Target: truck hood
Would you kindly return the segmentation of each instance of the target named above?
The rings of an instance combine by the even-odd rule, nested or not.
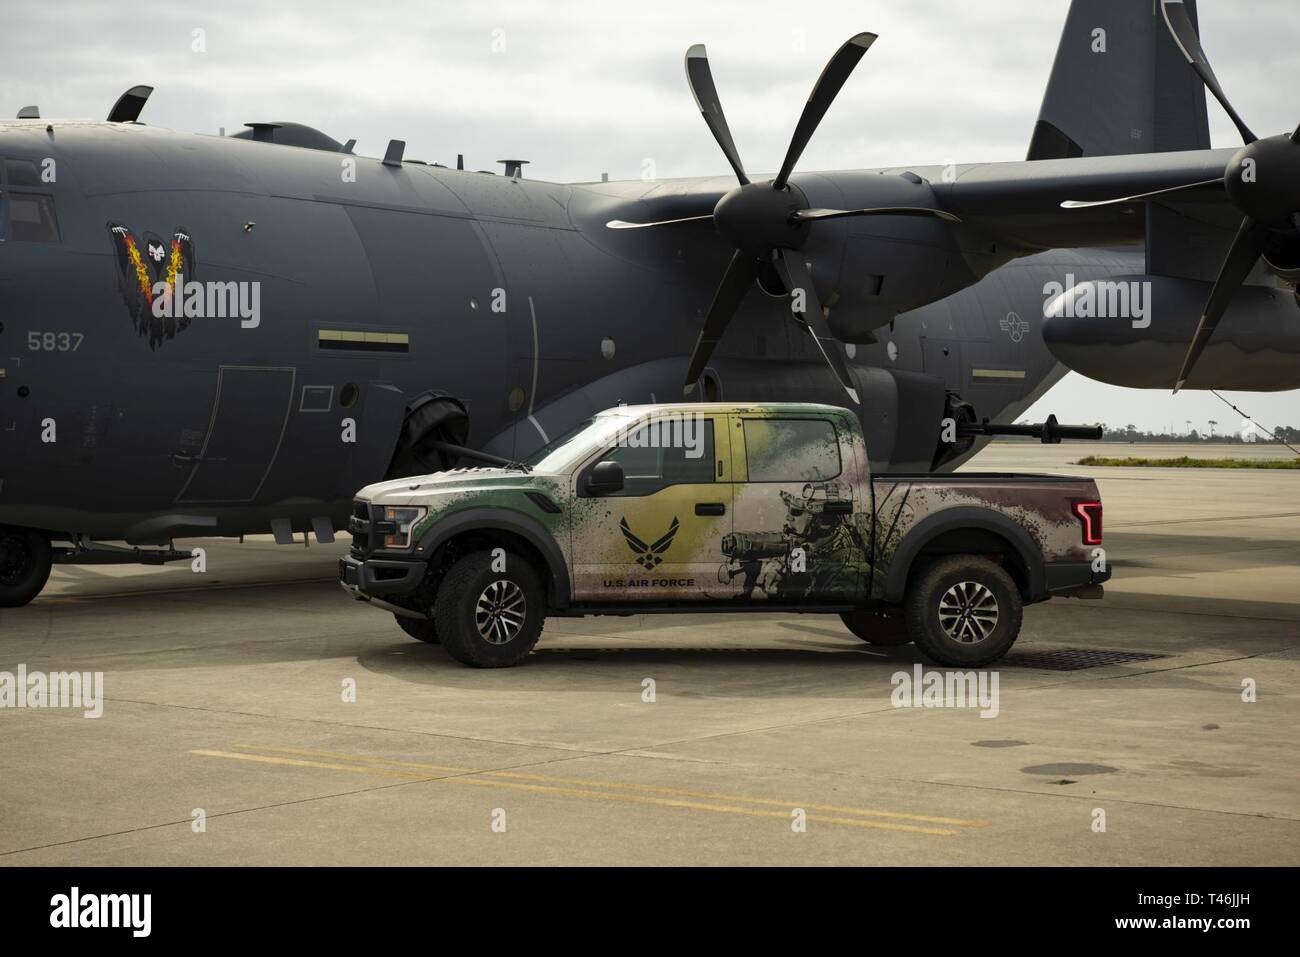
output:
[[[361,489],[356,495],[357,499],[374,503],[379,502],[392,505],[406,503],[425,504],[434,496],[472,491],[494,491],[504,489],[552,489],[564,482],[564,476],[499,468],[459,468],[423,476],[414,476],[372,484]]]

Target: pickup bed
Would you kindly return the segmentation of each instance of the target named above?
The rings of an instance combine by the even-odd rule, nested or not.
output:
[[[853,634],[876,645],[915,642],[922,653],[939,664],[979,667],[1004,655],[1019,634],[1023,606],[1058,596],[1098,598],[1110,574],[1101,551],[1102,508],[1095,482],[1085,478],[1005,474],[872,474],[857,417],[845,409],[813,404],[722,405],[702,403],[622,407],[600,413],[519,463],[495,468],[465,468],[370,485],[359,492],[350,524],[353,548],[340,562],[340,583],[352,596],[392,613],[408,635],[442,645],[458,661],[481,668],[514,665],[529,655],[548,616],[685,612],[777,611],[838,614]]]

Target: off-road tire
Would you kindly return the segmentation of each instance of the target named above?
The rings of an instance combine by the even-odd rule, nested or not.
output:
[[[905,599],[904,614],[908,634],[924,656],[938,664],[954,667],[983,667],[1001,658],[1012,646],[1018,636],[1022,622],[1023,602],[1018,588],[1009,574],[1000,565],[976,555],[955,555],[939,559],[924,569],[910,585]],[[979,630],[978,624],[970,620],[965,630],[967,640],[959,640],[946,630],[941,619],[941,605],[946,599],[949,612],[958,609],[957,614],[948,614],[943,618],[958,635],[964,633],[959,611],[963,604],[962,593],[977,596],[970,604],[977,604],[986,617],[991,597],[997,620],[982,639],[969,640],[971,633]]]
[[[839,614],[840,618],[848,630],[861,640],[870,644],[880,646],[897,646],[909,643],[913,640],[908,633],[902,610],[897,608],[861,610]]]
[[[514,666],[528,656],[540,636],[545,618],[545,593],[537,573],[527,559],[512,553],[505,554],[505,571],[493,571],[493,553],[480,550],[460,558],[446,573],[438,590],[433,611],[435,628],[443,646],[454,660],[473,667],[493,668]],[[522,606],[514,605],[523,614],[517,631],[506,640],[494,643],[480,634],[478,616],[481,598],[488,594],[490,585],[505,593],[507,604],[518,594],[523,598]]]
[[[0,526],[0,607],[13,608],[27,605],[41,592],[48,580],[52,565],[52,553],[49,541],[43,534],[34,530]]]
[[[431,619],[419,619],[394,613],[394,617],[398,625],[407,635],[420,641],[431,644],[439,644],[440,640],[436,629],[435,622]]]

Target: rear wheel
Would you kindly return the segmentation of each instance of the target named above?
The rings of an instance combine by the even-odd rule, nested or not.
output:
[[[853,611],[840,614],[841,619],[845,626],[856,636],[869,644],[883,646],[896,646],[910,643],[912,639],[908,633],[902,611],[896,608]]]
[[[36,530],[5,527],[0,527],[0,607],[19,607],[30,603],[41,591],[47,582],[52,566],[52,553],[48,539]]]
[[[438,644],[439,640],[434,621],[430,619],[420,619],[402,615],[394,614],[396,622],[406,634],[420,641],[433,644]]]
[[[910,587],[905,602],[905,619],[909,636],[926,657],[939,664],[960,667],[982,667],[1002,657],[1014,643],[1021,627],[1023,603],[1015,582],[1001,566],[977,555],[958,555],[940,559],[925,569]]]
[[[495,561],[491,552],[482,551],[469,554],[457,561],[445,575],[438,591],[434,609],[434,623],[442,644],[451,656],[466,665],[488,668],[513,666],[527,657],[540,636],[545,617],[544,592],[537,574],[525,558],[506,552],[503,563]]]

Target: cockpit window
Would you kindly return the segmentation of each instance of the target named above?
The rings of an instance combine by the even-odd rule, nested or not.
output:
[[[4,239],[21,242],[58,243],[60,238],[53,196],[46,194],[15,192],[7,189],[0,200],[3,205]]]
[[[43,186],[39,170],[35,162],[27,160],[9,158],[4,161],[5,173],[5,185],[11,188],[16,187],[39,187]]]

